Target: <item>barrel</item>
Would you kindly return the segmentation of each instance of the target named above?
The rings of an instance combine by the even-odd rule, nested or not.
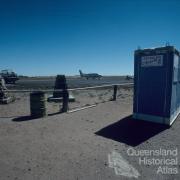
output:
[[[42,117],[46,116],[46,97],[44,92],[40,91],[36,92],[34,92],[30,94],[30,106],[31,116],[34,117]]]

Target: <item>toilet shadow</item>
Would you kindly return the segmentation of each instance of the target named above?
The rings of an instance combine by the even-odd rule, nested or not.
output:
[[[132,118],[132,115],[119,120],[115,123],[109,125],[96,132],[95,134],[106,138],[114,140],[119,142],[124,143],[131,146],[136,146],[146,141],[152,137],[160,133],[169,128],[169,126],[161,124],[154,123],[140,120],[136,120]]]

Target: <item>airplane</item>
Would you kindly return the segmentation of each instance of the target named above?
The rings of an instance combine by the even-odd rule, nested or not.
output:
[[[103,76],[96,73],[91,73],[87,74],[83,73],[80,69],[79,71],[80,75],[83,79],[83,77],[87,79],[87,80],[91,78],[94,79],[99,79]]]

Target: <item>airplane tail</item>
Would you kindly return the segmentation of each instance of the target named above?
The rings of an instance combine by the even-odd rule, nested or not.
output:
[[[79,70],[80,76],[83,77],[83,74],[81,70]]]

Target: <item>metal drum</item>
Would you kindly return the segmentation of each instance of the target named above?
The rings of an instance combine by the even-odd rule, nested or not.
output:
[[[31,116],[34,117],[42,117],[46,116],[46,97],[44,92],[38,91],[39,92],[34,92],[30,94],[30,106]]]

